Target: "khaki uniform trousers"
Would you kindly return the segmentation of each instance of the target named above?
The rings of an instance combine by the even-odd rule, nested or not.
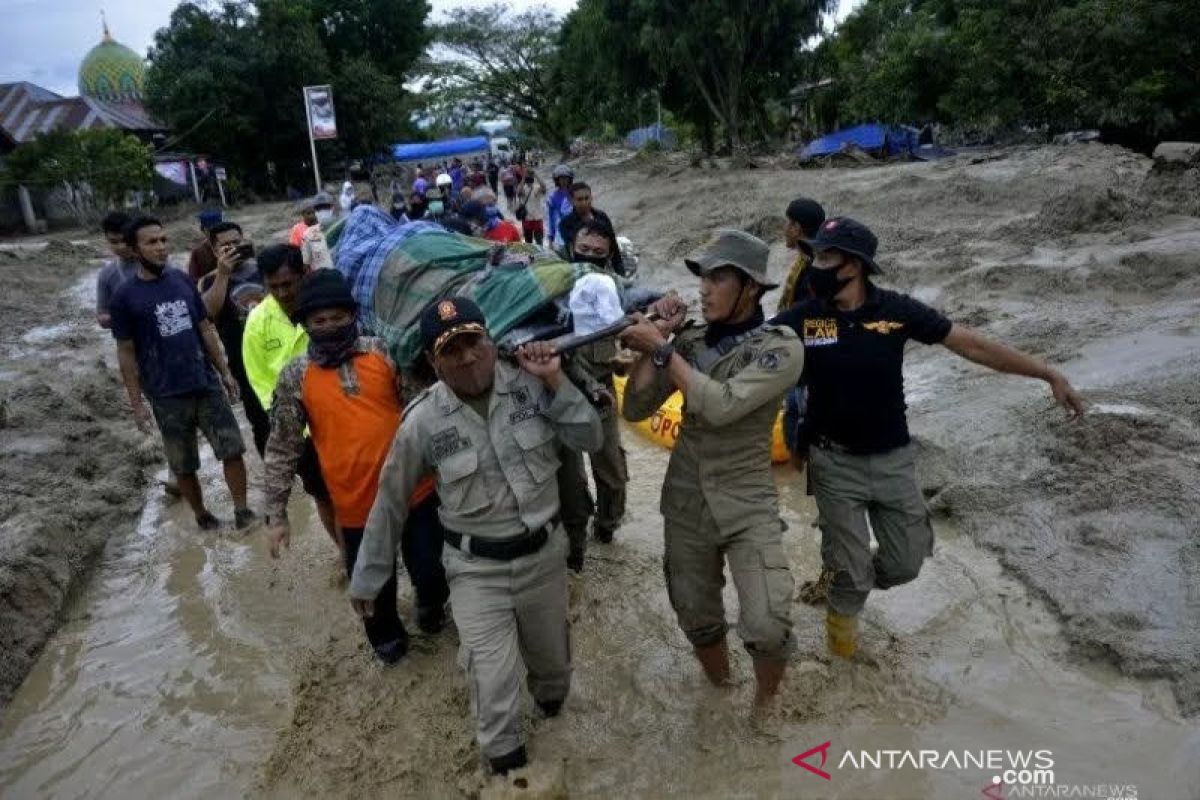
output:
[[[508,561],[483,558],[447,545],[442,554],[449,586],[452,614],[460,636],[459,662],[467,674],[480,749],[488,759],[506,755],[523,744],[521,733],[521,681],[523,673],[535,702],[563,701],[569,692],[571,669],[569,634],[567,616],[566,537],[558,527],[539,551]]]
[[[625,514],[628,474],[625,451],[621,444],[618,419],[614,409],[600,410],[604,441],[602,449],[588,455],[596,485],[596,495],[594,504],[589,488],[582,453],[559,446],[560,467],[557,474],[560,500],[560,513],[569,539],[572,552],[585,553],[588,521],[594,512],[597,526],[614,532],[619,526]]]
[[[755,656],[786,658],[795,648],[791,627],[790,612],[794,583],[782,545],[782,521],[760,522],[734,532],[721,531],[702,496],[697,491],[687,502],[671,504],[670,513],[665,515],[664,569],[669,597],[681,628],[694,646],[702,646],[714,643],[724,637],[728,628],[723,603],[724,567],[727,560],[738,595],[739,615],[737,630],[747,649]]]
[[[862,610],[871,589],[885,589],[912,581],[918,575],[924,559],[932,553],[934,536],[916,474],[915,447],[911,444],[877,455],[854,455],[817,447],[810,447],[808,465],[822,533],[821,551],[824,565],[835,572],[827,597],[831,609],[841,615],[856,615]],[[872,530],[880,546],[873,556],[870,547]]]

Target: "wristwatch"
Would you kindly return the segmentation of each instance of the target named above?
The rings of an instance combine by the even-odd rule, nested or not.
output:
[[[651,354],[651,361],[654,366],[659,369],[665,369],[669,363],[674,353],[674,345],[670,342],[665,342],[656,348]]]

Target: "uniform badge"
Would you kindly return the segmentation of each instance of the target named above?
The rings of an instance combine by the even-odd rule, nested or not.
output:
[[[877,321],[869,323],[863,323],[862,327],[867,330],[886,335],[894,331],[902,329],[905,323],[889,321]]]
[[[438,313],[441,320],[446,321],[453,320],[457,315],[457,309],[452,300],[445,300],[440,303],[438,307]]]
[[[514,389],[513,394],[514,400],[517,405],[522,407],[530,405],[530,398],[528,389],[523,386],[519,386]]]
[[[456,426],[435,433],[431,438],[430,445],[430,454],[433,462],[439,462],[457,453],[470,447],[470,440],[460,435]]]
[[[832,345],[838,343],[838,326],[836,318],[804,319],[801,335],[803,343],[806,347]]]
[[[767,371],[777,371],[787,355],[786,350],[782,348],[775,348],[763,352],[759,357],[757,362],[759,367]]]

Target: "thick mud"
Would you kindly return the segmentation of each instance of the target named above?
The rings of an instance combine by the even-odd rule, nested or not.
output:
[[[852,170],[695,170],[669,160],[580,167],[598,202],[642,249],[642,278],[663,287],[694,284],[679,258],[720,226],[749,228],[773,243],[772,269],[781,275],[789,262],[777,217],[791,196],[810,193],[833,212],[857,216],[880,233],[884,284],[915,293],[963,322],[1058,362],[1094,405],[1087,419],[1068,424],[1039,383],[989,374],[937,348],[914,348],[906,371],[911,423],[921,446],[920,473],[939,536],[935,554],[914,584],[871,596],[865,615],[863,656],[849,664],[825,655],[821,610],[794,604],[798,646],[775,716],[757,721],[747,713],[754,684],[747,655],[736,647],[736,688],[724,694],[707,687],[669,608],[661,572],[661,522],[656,505],[667,454],[624,430],[632,477],[629,517],[613,545],[592,545],[584,577],[571,582],[575,685],[561,718],[527,717],[533,766],[510,780],[486,779],[480,768],[453,628],[435,637],[415,636],[412,655],[394,669],[375,664],[336,581],[335,553],[300,497],[292,503],[300,534],[283,562],[270,562],[259,537],[201,536],[151,488],[139,523],[117,528],[92,585],[67,603],[66,619],[0,722],[0,787],[11,796],[486,796],[781,796],[978,797],[992,775],[968,770],[959,784],[922,774],[873,774],[874,783],[822,782],[790,761],[814,745],[867,729],[895,737],[880,746],[1041,747],[1054,750],[1057,784],[1135,784],[1137,797],[1195,798],[1200,760],[1197,540],[1200,416],[1196,404],[1200,221],[1187,174],[1152,175],[1147,160],[1118,149],[1093,145],[1009,151],[1001,158]],[[815,575],[818,565],[814,512],[800,475],[777,469],[790,560],[798,579]],[[84,338],[77,348],[92,359],[110,344]],[[223,509],[217,473],[208,463],[204,477]],[[157,470],[152,447],[138,469]]]

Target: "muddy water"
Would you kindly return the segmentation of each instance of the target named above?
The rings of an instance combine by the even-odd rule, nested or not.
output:
[[[8,709],[0,729],[0,783],[10,797],[63,797],[228,796],[247,784],[270,741],[269,731],[286,720],[289,673],[281,646],[287,631],[264,632],[245,602],[260,599],[246,580],[260,554],[231,529],[218,536],[198,534],[183,503],[167,501],[158,489],[150,491],[136,531],[113,539],[90,587],[74,601],[65,624],[54,637]],[[204,470],[211,509],[228,514],[229,504],[210,463]]]

